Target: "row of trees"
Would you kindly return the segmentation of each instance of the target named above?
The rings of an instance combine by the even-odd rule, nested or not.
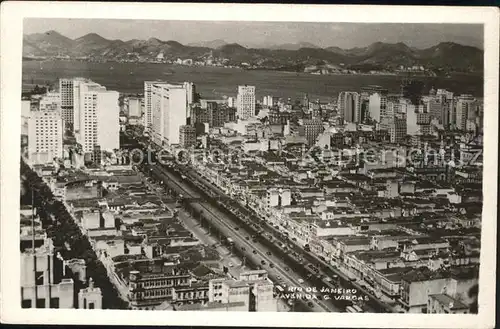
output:
[[[20,197],[26,201],[33,192],[34,198],[33,203],[36,208],[42,222],[42,226],[46,231],[48,237],[52,239],[57,252],[60,252],[64,259],[68,259],[77,258],[84,259],[87,267],[87,277],[92,277],[96,286],[101,289],[103,297],[103,309],[128,309],[128,303],[121,299],[115,287],[110,281],[105,268],[101,261],[97,257],[87,237],[83,235],[80,229],[71,216],[62,202],[55,200],[51,190],[35,172],[21,159],[21,173],[24,177],[24,185],[22,188],[25,194]]]
[[[47,93],[48,88],[45,86],[40,87],[39,85],[35,85],[35,86],[31,91],[23,92],[22,93],[22,97],[30,97],[34,95],[43,95]]]

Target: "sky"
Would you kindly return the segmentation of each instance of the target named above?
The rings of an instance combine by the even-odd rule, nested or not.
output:
[[[440,42],[453,42],[483,48],[483,26],[476,24],[450,24],[364,23],[322,23],[286,22],[177,21],[102,19],[65,19],[29,18],[24,21],[24,34],[38,33],[54,30],[70,38],[74,39],[89,33],[96,33],[108,39],[120,39],[126,41],[132,39],[146,39],[153,37],[166,41],[174,40],[184,44],[221,39],[229,43],[238,43],[245,46],[266,46],[289,43],[309,42],[321,47],[337,46],[343,48],[364,47],[376,41],[391,43],[403,42],[412,47],[423,48],[434,46]]]

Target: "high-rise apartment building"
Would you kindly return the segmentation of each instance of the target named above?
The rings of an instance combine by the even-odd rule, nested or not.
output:
[[[255,86],[250,86],[244,85],[246,86],[238,86],[237,105],[237,115],[240,120],[245,120],[255,115]]]
[[[141,117],[142,113],[142,107],[143,99],[141,98],[133,97],[129,97],[127,100],[127,115],[130,117]]]
[[[416,105],[407,100],[402,99],[400,105],[404,113],[406,113],[407,133],[409,135],[424,135],[430,133],[430,122],[431,118],[426,105],[424,104]]]
[[[387,104],[385,112],[381,114],[381,117],[388,116],[388,117],[392,117],[397,113],[401,113],[401,108],[400,103],[393,101],[389,101]]]
[[[195,102],[196,88],[193,82],[184,82],[183,85],[186,90],[186,100],[188,105],[189,105]]]
[[[86,105],[85,95],[89,92],[99,91],[100,90],[105,91],[106,88],[95,82],[89,80],[85,81],[79,81],[74,83],[73,90],[73,129],[76,135],[80,132],[81,119],[82,117],[81,115]]]
[[[391,116],[382,116],[380,124],[380,129],[388,131],[389,137],[391,143],[398,143],[402,142],[405,138],[407,134],[407,129],[406,114],[398,112]]]
[[[462,130],[467,130],[467,120],[474,120],[476,116],[477,107],[477,103],[475,99],[472,95],[464,94],[459,96],[458,100],[456,103],[456,125],[457,129]]]
[[[403,141],[407,134],[407,130],[406,119],[404,115],[400,113],[396,115],[395,115],[389,127],[389,131],[390,139],[391,143],[399,143]]]
[[[152,129],[153,121],[153,113],[152,90],[152,85],[161,85],[170,84],[166,82],[157,80],[159,81],[144,81],[144,118],[143,122],[145,127],[150,130]],[[185,82],[179,86],[185,90],[184,95],[186,106],[186,117],[190,117],[189,108],[190,110],[189,104],[190,105],[196,101],[196,86],[191,82]]]
[[[339,112],[341,116],[345,122],[354,122],[356,123],[360,121],[360,94],[356,92],[341,92],[339,95],[338,101],[337,103]]]
[[[77,142],[82,145],[82,150],[86,153],[93,152],[95,147],[99,146],[102,151],[112,151],[119,148],[119,101],[118,103],[119,93],[115,91],[109,91],[103,86],[91,81],[86,81],[74,86],[74,129]]]
[[[196,128],[193,126],[187,125],[183,125],[180,127],[179,134],[180,134],[179,138],[179,142],[180,146],[184,148],[188,148],[196,144]]]
[[[368,99],[368,115],[370,119],[380,123],[381,115],[384,115],[387,107],[387,98],[388,90],[380,86],[376,85],[371,85],[361,88],[362,92],[361,95],[363,99]],[[356,121],[361,123],[361,120]]]
[[[263,97],[263,105],[268,107],[272,107],[274,105],[274,101],[273,96],[269,95]]]
[[[223,126],[226,122],[232,122],[236,120],[236,110],[223,104],[218,103],[214,101],[206,101],[208,102],[203,102],[201,107],[193,107],[191,115],[191,125],[201,124],[208,123],[210,127],[219,127]]]
[[[159,145],[168,144],[179,144],[180,127],[187,124],[187,114],[186,90],[183,85],[175,85],[162,82],[150,84],[151,94],[152,120],[151,128],[153,141]]]
[[[233,97],[228,97],[227,100],[227,104],[230,108],[231,107],[235,108],[236,106],[236,99]]]
[[[80,83],[89,82],[89,80],[84,78],[76,77],[78,78],[67,78],[59,79],[59,88],[61,111],[61,115],[67,127],[73,127],[75,115],[74,112],[75,94],[76,90],[75,89]]]
[[[378,93],[374,93],[369,96],[369,115],[371,119],[377,122],[380,122],[381,114],[385,112],[387,104],[387,95],[380,93],[376,92]]]
[[[445,99],[449,101],[449,100],[453,100],[453,92],[448,91],[444,89],[437,89],[436,94],[436,96],[444,96]]]
[[[302,122],[302,126],[304,130],[304,135],[308,141],[308,145],[314,145],[316,141],[316,139],[324,130],[323,122],[321,120],[317,119],[304,119]]]
[[[63,121],[61,117],[60,110],[55,106],[47,106],[45,110],[31,111],[29,120],[28,121],[28,156],[33,163],[45,163],[52,162],[54,157],[61,158],[63,155],[63,135],[64,131],[63,126]]]
[[[155,81],[145,81],[144,84],[144,126],[146,130],[150,130],[151,129],[152,121],[152,93],[151,89],[153,84],[165,83],[167,82]]]
[[[424,103],[427,108],[428,108],[431,119],[436,119],[441,123],[442,123],[443,113],[445,105],[445,101],[442,97],[434,96],[431,96],[424,98]]]

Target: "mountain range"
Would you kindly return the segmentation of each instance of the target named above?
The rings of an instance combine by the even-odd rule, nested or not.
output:
[[[90,33],[76,39],[71,39],[53,30],[48,32],[24,35],[23,41],[23,56],[27,57],[42,56],[56,56],[61,55],[73,57],[87,57],[111,60],[116,60],[140,58],[155,59],[161,52],[166,59],[189,58],[196,60],[211,58],[225,58],[229,64],[239,65],[244,62],[262,67],[278,68],[283,67],[330,64],[353,68],[383,69],[394,68],[399,66],[422,65],[430,69],[440,69],[462,71],[483,71],[483,50],[475,47],[463,45],[451,42],[443,42],[425,49],[419,49],[410,47],[404,43],[390,43],[376,42],[366,47],[361,47],[346,49],[335,47],[322,48],[306,42],[268,46],[264,48],[255,48],[245,47],[236,43],[227,43],[220,39],[204,42],[192,43],[184,45],[176,41],[165,41],[154,38],[143,40],[134,39],[127,41],[107,39],[95,33]]]

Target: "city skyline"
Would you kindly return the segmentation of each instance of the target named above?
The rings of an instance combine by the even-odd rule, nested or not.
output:
[[[240,312],[239,323],[267,324],[260,315],[269,313],[302,327],[317,323],[314,314],[326,313],[349,320],[349,313],[369,315],[395,314],[411,322],[416,313],[428,318],[426,326],[440,327],[432,319],[442,318],[450,328],[464,326],[468,318],[480,319],[493,309],[484,286],[493,282],[484,271],[496,220],[492,221],[496,192],[484,175],[495,168],[496,149],[489,149],[496,110],[491,110],[492,87],[491,70],[492,46],[492,24],[473,10],[449,9],[444,16],[437,9],[381,6],[358,12],[349,6],[295,6],[281,5],[243,6],[232,4],[220,9],[184,4],[145,15],[143,3],[111,12],[86,4],[94,12],[83,15],[76,11],[24,15],[17,37],[22,40],[20,91],[12,102],[20,103],[20,171],[20,192],[14,236],[21,238],[12,247],[20,257],[19,283],[12,281],[13,304],[24,309],[59,309],[128,310],[134,316],[149,311],[151,320],[169,310],[174,317],[187,310],[190,322],[204,317],[214,324],[230,311]]]
[[[263,48],[289,44],[307,43],[321,48],[332,47],[338,47],[348,49],[368,46],[376,41],[388,43],[397,43],[402,42],[411,47],[420,48],[430,47],[442,42],[453,42],[483,49],[483,26],[479,24],[434,24],[422,23],[418,24],[388,23],[317,23],[295,22],[257,22],[205,21],[170,21],[107,19],[45,19],[29,18],[24,21],[24,34],[41,33],[54,30],[63,35],[73,39],[78,38],[90,33],[95,33],[107,39],[127,41],[134,39],[142,39],[157,38],[164,41],[173,40],[185,44],[201,43],[217,40],[222,40],[227,43],[238,43],[246,47]],[[194,37],[192,30],[198,31]]]

